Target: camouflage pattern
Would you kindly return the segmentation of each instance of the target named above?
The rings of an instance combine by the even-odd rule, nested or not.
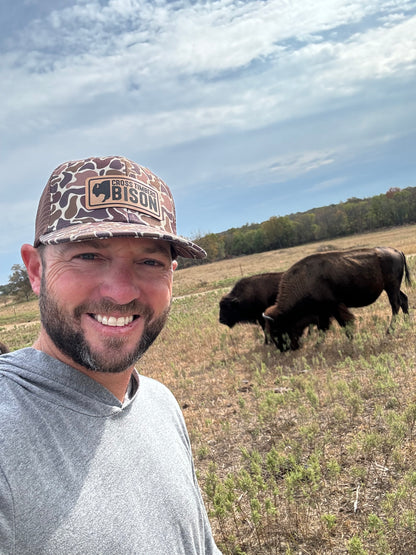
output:
[[[34,246],[92,239],[126,236],[135,237],[148,237],[172,242],[178,255],[189,258],[202,258],[206,255],[205,251],[192,242],[176,234],[176,215],[173,197],[167,184],[149,170],[123,157],[113,156],[66,162],[54,170],[40,199],[37,216]]]

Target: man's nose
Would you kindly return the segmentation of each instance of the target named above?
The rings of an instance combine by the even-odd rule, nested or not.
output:
[[[140,297],[140,290],[139,281],[133,269],[129,264],[119,263],[113,263],[105,269],[103,274],[100,289],[101,295],[110,299],[115,303],[120,305],[129,303],[131,301]]]

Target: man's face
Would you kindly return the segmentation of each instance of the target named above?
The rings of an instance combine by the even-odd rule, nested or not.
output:
[[[57,348],[63,355],[62,360],[85,369],[103,372],[121,372],[133,366],[136,360],[144,353],[157,337],[164,325],[169,311],[172,287],[172,274],[177,262],[172,262],[169,243],[148,239],[113,238],[102,240],[47,246],[42,254],[43,270],[39,298],[42,325],[47,337],[46,343],[51,342],[52,352]]]

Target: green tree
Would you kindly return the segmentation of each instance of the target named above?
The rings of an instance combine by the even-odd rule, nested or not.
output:
[[[202,247],[207,253],[207,262],[210,262],[223,259],[224,257],[224,240],[217,234],[211,233],[197,240],[198,245]]]
[[[265,241],[265,245],[268,250],[286,248],[294,245],[296,233],[296,224],[290,220],[289,216],[281,217],[276,217],[274,216],[261,224],[261,229],[263,230]]]
[[[313,242],[316,238],[317,231],[316,218],[315,213],[310,212],[306,213],[298,213],[292,218],[297,225],[296,230],[296,242],[299,244]]]
[[[10,294],[14,296],[18,299],[22,299],[29,300],[32,294],[32,290],[30,282],[25,266],[18,264],[14,264],[11,269],[12,273],[9,277],[9,281],[8,285]]]
[[[5,284],[7,285],[0,285],[0,296],[5,296],[10,294],[10,288],[9,284]]]
[[[368,209],[365,201],[358,199],[349,199],[344,205],[344,209],[347,217],[348,225],[348,229],[350,233],[359,233],[364,231],[369,228],[367,227],[368,221]]]
[[[9,284],[5,284],[7,285],[0,285],[0,297],[2,297],[4,305],[5,304],[6,304],[8,300],[8,296],[10,295],[10,288]]]

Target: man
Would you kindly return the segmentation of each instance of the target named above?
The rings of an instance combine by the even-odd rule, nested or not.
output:
[[[177,256],[201,258],[206,254],[201,248],[176,234],[174,201],[166,184],[150,171],[123,157],[113,156],[68,162],[58,167],[52,174],[41,197],[37,213],[34,245],[23,245],[21,252],[34,292],[39,296],[41,331],[33,346],[0,357],[0,555],[91,555],[122,554],[165,555],[218,554],[196,480],[188,435],[180,409],[170,392],[162,384],[138,374],[133,365],[157,337],[166,320],[171,302],[173,273]]]

